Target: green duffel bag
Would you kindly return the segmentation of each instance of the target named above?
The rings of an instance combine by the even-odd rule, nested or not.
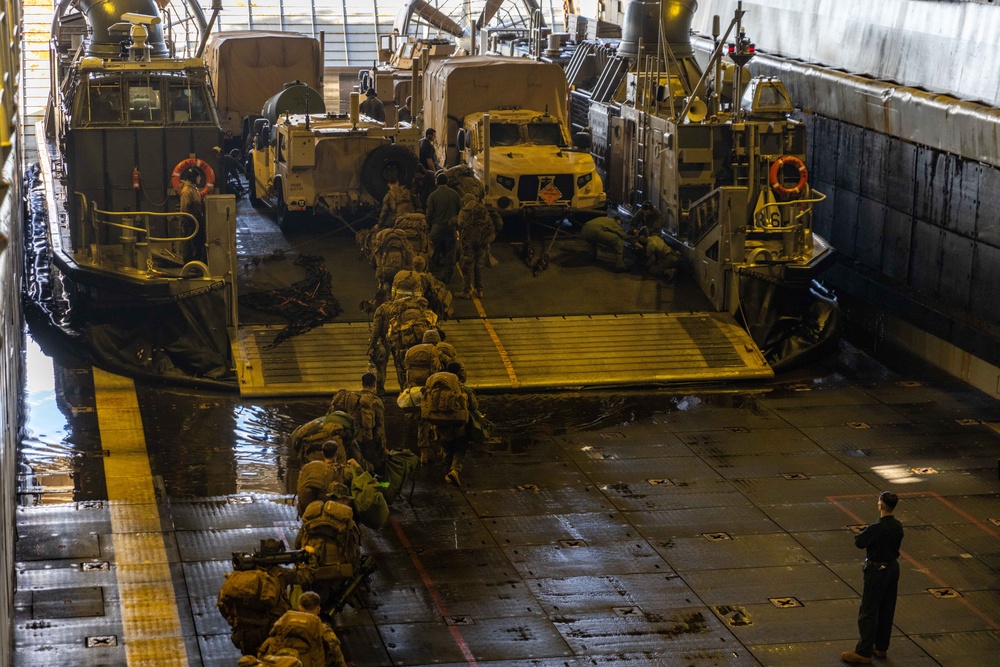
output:
[[[411,451],[403,449],[394,449],[389,452],[385,465],[385,474],[388,484],[384,491],[384,496],[387,503],[391,504],[397,500],[402,493],[404,488],[411,478],[418,464],[418,456]]]
[[[373,529],[379,529],[383,527],[388,519],[389,509],[383,491],[383,486],[368,472],[357,473],[352,482],[351,490],[358,522]]]

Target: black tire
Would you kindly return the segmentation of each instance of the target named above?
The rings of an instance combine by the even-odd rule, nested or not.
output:
[[[416,155],[410,150],[400,145],[392,144],[381,146],[375,149],[366,157],[361,170],[361,181],[364,189],[380,204],[388,191],[388,173],[394,169],[400,184],[408,187],[412,184],[414,176],[418,168],[418,160]]]
[[[276,217],[279,228],[286,233],[294,233],[299,231],[312,216],[313,211],[312,207],[308,207],[303,211],[289,211],[284,201],[281,184],[277,182],[276,187]]]
[[[263,202],[256,192],[256,180],[253,162],[253,153],[250,153],[247,162],[248,174],[248,197],[251,205],[255,208],[260,208],[263,204]]]

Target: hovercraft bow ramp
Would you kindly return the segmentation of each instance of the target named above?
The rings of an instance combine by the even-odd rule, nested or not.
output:
[[[709,312],[681,314],[647,313],[642,314],[493,318],[474,318],[445,321],[441,327],[467,367],[468,385],[478,391],[556,390],[635,385],[681,384],[697,382],[766,379],[774,374],[748,333],[728,314]],[[360,375],[368,369],[367,351],[369,335],[368,322],[329,323],[270,347],[281,326],[241,326],[234,350],[242,396],[265,397],[332,394],[341,388],[360,388]],[[391,360],[386,382],[387,394],[398,390]]]

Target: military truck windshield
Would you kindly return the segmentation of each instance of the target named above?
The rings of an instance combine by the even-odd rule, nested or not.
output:
[[[527,125],[527,134],[529,142],[540,145],[549,145],[563,147],[566,145],[560,126],[555,123],[532,123]]]
[[[512,123],[500,123],[490,122],[490,146],[512,146],[521,143],[520,126]]]

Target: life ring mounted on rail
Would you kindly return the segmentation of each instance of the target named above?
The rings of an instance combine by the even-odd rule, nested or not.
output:
[[[202,198],[210,193],[215,184],[215,173],[211,166],[205,161],[195,157],[191,157],[183,160],[176,165],[172,173],[171,185],[179,195],[181,188],[181,178],[189,169],[193,169],[201,173],[204,182],[203,186],[199,191]]]
[[[774,161],[771,166],[769,172],[769,184],[774,193],[780,197],[787,198],[797,197],[804,193],[808,182],[808,172],[804,163],[797,157],[789,155],[783,155]],[[782,185],[780,178],[782,167],[787,164],[793,166],[798,170],[799,176],[797,184],[792,188],[788,188]]]

